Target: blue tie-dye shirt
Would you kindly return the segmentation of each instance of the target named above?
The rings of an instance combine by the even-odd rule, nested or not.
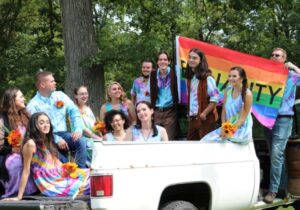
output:
[[[196,77],[195,75],[194,75],[191,81],[190,96],[190,107],[189,114],[190,116],[194,116],[198,115],[199,104],[198,103],[198,89],[199,81]],[[218,103],[219,99],[219,92],[215,81],[213,77],[209,76],[207,78],[207,93],[209,97],[209,101],[212,102]]]
[[[49,117],[53,126],[53,132],[67,131],[67,125],[66,121],[67,113],[70,118],[71,122],[75,132],[82,132],[83,128],[83,122],[79,111],[77,107],[73,102],[66,94],[61,91],[55,91],[51,93],[50,97],[43,97],[38,91],[36,94],[30,101],[27,106],[27,110],[32,114],[39,112],[45,112]],[[57,101],[63,101],[63,106],[59,108],[55,105]],[[56,143],[62,138],[54,134],[54,139]]]
[[[282,100],[281,105],[278,112],[278,115],[294,115],[293,107],[295,102],[296,88],[296,86],[300,86],[300,74],[298,74],[295,72],[290,70],[288,76],[288,80],[287,78],[285,89]]]
[[[169,107],[173,106],[173,99],[171,89],[171,80],[170,71],[172,70],[168,66],[167,75],[163,76],[161,76],[159,68],[157,71],[158,92],[158,96],[156,102],[156,107],[162,108]]]

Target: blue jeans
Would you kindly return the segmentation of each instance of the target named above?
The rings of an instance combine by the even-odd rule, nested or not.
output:
[[[288,139],[290,137],[292,129],[293,119],[288,117],[277,117],[275,124],[272,130],[270,130],[269,139],[267,134],[267,142],[269,150],[270,156],[271,167],[270,168],[270,178],[269,191],[277,194],[280,183],[281,184],[281,188],[286,189],[287,181],[286,167],[285,158],[285,151]]]
[[[75,161],[81,169],[82,168],[86,168],[87,151],[86,150],[86,139],[83,137],[79,138],[77,141],[73,141],[72,137],[70,132],[65,132],[67,131],[63,132],[55,132],[54,134],[58,135],[59,136],[67,142],[69,149],[71,153],[75,154]],[[62,150],[58,148],[60,154],[59,155],[59,159],[64,163],[69,161],[68,156],[68,151],[66,150]]]

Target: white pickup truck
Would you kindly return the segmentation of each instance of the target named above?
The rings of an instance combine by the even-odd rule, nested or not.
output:
[[[227,210],[264,209],[282,205],[286,206],[295,200],[290,197],[286,199],[275,199],[275,203],[266,205],[263,201],[257,202],[260,179],[260,169],[253,142],[246,145],[241,145],[229,142],[215,143],[195,141],[172,141],[164,142],[96,142],[93,155],[91,177],[91,196],[85,196],[77,197],[75,201],[70,197],[63,197],[25,196],[24,200],[15,202],[7,201],[0,201],[0,210],[11,209],[84,209],[115,210],[209,210]],[[299,209],[299,206],[295,208],[291,207],[282,209]],[[256,147],[260,144],[255,139]]]
[[[260,173],[259,162],[256,155],[253,141],[246,145],[241,145],[229,142],[219,143],[211,142],[189,141],[156,142],[96,142],[93,156],[91,178],[91,209],[112,210],[181,210],[210,209],[215,210],[254,209],[258,197],[260,178]]]

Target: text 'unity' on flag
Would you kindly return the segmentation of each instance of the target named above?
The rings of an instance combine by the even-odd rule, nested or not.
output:
[[[187,90],[185,76],[185,72],[187,64],[189,49],[197,48],[203,51],[206,56],[209,68],[211,70],[216,81],[217,86],[221,94],[221,102],[222,100],[223,92],[228,84],[227,78],[230,69],[235,66],[239,66],[245,69],[247,75],[249,88],[253,94],[252,113],[261,124],[269,128],[273,128],[281,102],[288,74],[288,72],[283,64],[263,58],[247,54],[199,41],[184,37],[178,36],[176,40],[177,62],[176,70],[178,78],[178,86],[180,103],[187,104]]]

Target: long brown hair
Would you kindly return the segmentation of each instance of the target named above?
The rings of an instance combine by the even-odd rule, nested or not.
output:
[[[18,88],[8,88],[4,93],[1,102],[0,112],[3,114],[6,114],[8,119],[8,122],[10,129],[16,129],[20,123],[27,128],[28,128],[29,117],[29,113],[26,110],[26,108],[19,110],[17,108],[15,100],[17,95],[17,92],[20,91]]]
[[[158,131],[155,125],[154,118],[154,112],[153,115],[151,117],[151,128],[153,129],[153,133],[152,137],[154,137],[158,135]],[[135,110],[137,114],[137,108],[139,104],[145,104],[149,109],[153,109],[153,107],[150,102],[146,101],[141,101],[137,103],[135,107]],[[140,121],[139,117],[137,117],[137,120],[136,125],[133,126],[137,127],[135,128],[142,129],[141,119]]]
[[[32,115],[29,122],[29,138],[33,140],[36,143],[37,151],[38,152],[43,156],[41,157],[45,157],[46,153],[45,147],[49,150],[52,156],[53,157],[57,157],[58,159],[58,152],[56,146],[54,145],[53,134],[53,127],[51,121],[49,117],[46,113],[42,112],[37,112]],[[38,118],[43,115],[45,116],[49,119],[50,123],[50,129],[49,133],[44,136],[41,133],[37,125],[38,125]],[[23,143],[24,146],[29,139],[26,139]]]
[[[197,67],[196,65],[195,71],[194,73],[189,65],[187,65],[186,76],[187,79],[192,79],[193,75],[196,75],[196,78],[199,80],[204,80],[208,77],[206,76],[211,76],[211,72],[208,67],[208,65],[205,54],[199,49],[197,48],[193,48],[189,51],[189,55],[192,52],[196,53],[200,58],[200,62]]]
[[[236,70],[239,74],[240,78],[242,78],[242,87],[241,94],[242,100],[245,104],[246,97],[246,93],[248,86],[247,78],[245,70],[241,67],[237,66],[233,67],[229,70],[231,71]]]

